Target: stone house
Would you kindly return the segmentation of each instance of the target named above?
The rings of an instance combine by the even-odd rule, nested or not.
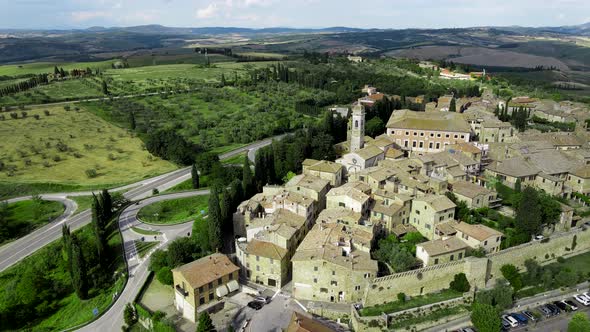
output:
[[[454,220],[454,215],[456,206],[450,199],[443,195],[427,195],[425,196],[415,198],[412,202],[410,217],[410,224],[416,228],[423,236],[431,240],[435,239],[435,230],[437,225],[443,223]]]
[[[471,224],[464,222],[451,222],[450,224],[456,231],[455,237],[459,239],[473,249],[483,248],[486,253],[494,253],[500,251],[501,239],[504,234],[491,228],[481,224]]]
[[[347,208],[362,214],[363,216],[368,215],[368,210],[370,206],[370,188],[366,190],[367,185],[361,182],[349,182],[339,187],[334,188],[329,191],[326,197],[328,209],[333,208]]]
[[[465,181],[457,181],[451,185],[453,194],[456,196],[459,201],[465,202],[468,208],[473,209],[488,207],[494,208],[499,206],[501,199],[498,199],[497,193],[494,191],[473,183]]]
[[[239,268],[231,262],[229,258],[222,254],[217,253],[202,258],[187,264],[183,265],[172,270],[174,290],[175,297],[174,302],[175,307],[184,317],[192,322],[196,322],[198,315],[199,308],[209,305],[224,296],[239,289],[238,278],[238,274]]]
[[[303,174],[317,177],[329,181],[332,187],[337,187],[341,185],[343,181],[344,173],[344,167],[340,164],[334,162],[322,160],[320,161],[312,159],[305,159],[302,164],[303,170]]]
[[[433,240],[417,244],[416,247],[416,257],[424,263],[424,266],[428,266],[442,264],[462,259],[465,257],[467,246],[464,242],[454,237],[449,237],[451,238]]]
[[[324,209],[326,205],[325,197],[327,193],[331,188],[330,181],[328,180],[313,176],[302,174],[295,176],[285,184],[285,190],[298,193],[306,197],[314,199],[317,203],[317,208],[319,212]]]
[[[568,174],[566,182],[566,186],[567,185],[572,188],[573,191],[583,194],[590,194],[590,165],[584,165],[583,167],[577,168]]]

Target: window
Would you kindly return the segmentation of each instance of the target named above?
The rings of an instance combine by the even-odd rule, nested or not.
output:
[[[458,137],[458,135],[456,133],[454,136],[454,139],[457,139]]]
[[[497,237],[496,240],[496,242],[499,242],[500,241],[500,237]]]
[[[440,216],[439,219],[439,221],[443,221],[444,220],[444,216]]]
[[[202,293],[203,291],[203,286],[199,287],[199,293]]]
[[[260,271],[260,266],[257,265],[256,267],[256,271]]]
[[[454,255],[451,255],[450,257],[450,261],[454,261]]]
[[[361,286],[360,285],[356,285],[354,289],[356,290],[354,291],[360,291],[361,290]]]
[[[438,264],[439,260],[438,258],[435,258],[434,263],[435,265]]]
[[[229,274],[229,280],[233,280],[234,278],[233,273]]]
[[[256,256],[256,261],[260,261],[260,257],[258,256]]]
[[[318,271],[318,267],[316,266],[314,266],[314,271]]]
[[[209,294],[209,299],[210,301],[214,299],[214,294],[212,293]]]
[[[461,135],[460,138],[463,139],[466,137],[463,135]]]
[[[336,271],[333,270],[332,273],[332,275],[336,275]]]
[[[409,136],[409,132],[407,130],[405,134],[407,136]]]
[[[415,148],[417,144],[417,142],[416,141],[412,141],[412,147],[414,147]]]
[[[429,142],[429,149],[432,149],[433,147],[433,142]]]
[[[211,281],[208,285],[208,289],[212,289],[213,288],[213,284]]]
[[[345,207],[345,203],[341,202],[340,202],[337,204],[341,207]]]
[[[313,278],[313,282],[316,283],[317,283],[317,278]]]
[[[369,273],[365,273],[364,276],[365,280],[366,278],[370,278],[371,276],[371,274]]]
[[[205,298],[204,297],[200,297],[199,302],[200,306],[201,305],[205,303]]]
[[[331,287],[332,286],[337,286],[338,284],[338,282],[333,280],[330,282]]]
[[[417,136],[418,135],[417,132],[413,132],[413,136]]]
[[[419,215],[420,213],[420,211],[419,210],[415,210],[415,213]]]
[[[437,142],[436,145],[436,149],[440,149],[440,142]]]
[[[458,258],[459,259],[461,259],[463,255],[463,253],[459,253]]]
[[[437,137],[440,138],[441,136],[440,132],[439,134],[438,132]]]
[[[221,276],[217,281],[217,284],[220,285],[223,283],[222,280]]]
[[[424,147],[424,143],[425,142],[421,141],[419,143],[419,148],[423,148]]]
[[[406,139],[404,142],[404,147],[408,147],[408,142]]]
[[[450,134],[445,134],[445,138],[449,138],[450,136]]]
[[[423,137],[424,135],[423,131],[422,133],[421,131],[420,136]]]
[[[355,120],[355,128],[358,128],[359,127],[358,120]]]
[[[425,226],[427,229],[431,229],[431,225],[429,224],[425,224]]]
[[[484,240],[484,245],[487,245],[488,243],[487,239],[485,242]]]

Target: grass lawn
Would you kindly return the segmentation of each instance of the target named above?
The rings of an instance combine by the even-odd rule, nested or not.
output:
[[[224,154],[224,153],[238,149],[247,145],[248,144],[238,143],[235,143],[231,144],[215,148],[210,151],[217,154]]]
[[[385,304],[364,308],[360,310],[360,316],[376,316],[385,313],[390,313],[422,306],[455,298],[462,296],[462,293],[449,289],[445,289],[439,293],[435,293],[419,296],[412,297],[411,299],[404,302],[397,301],[389,302]]]
[[[91,208],[93,200],[93,196],[68,196],[67,198],[72,200],[75,201],[78,206],[77,211],[76,209],[75,214],[77,214]]]
[[[141,259],[142,258],[149,252],[149,251],[160,243],[159,241],[144,241],[136,240],[134,242],[137,253]]]
[[[0,170],[0,182],[9,184],[14,183],[52,183],[76,186],[86,186],[105,187],[112,184],[128,183],[174,170],[176,166],[151,155],[144,149],[141,140],[125,130],[115,126],[86,111],[65,111],[63,107],[48,107],[49,117],[42,109],[28,110],[26,119],[18,112],[18,119],[8,118],[4,121],[0,121],[0,160],[4,164]],[[39,120],[34,119],[35,115],[39,116]],[[95,174],[90,174],[90,170],[94,170]]]
[[[132,227],[132,230],[137,233],[139,234],[146,235],[159,235],[162,234],[158,231],[147,230],[142,228],[136,227]]]
[[[155,278],[151,278],[148,285],[138,302],[148,309],[153,312],[160,310],[160,311],[164,311],[165,308],[173,305],[174,291],[172,287],[161,283]]]
[[[208,187],[208,176],[204,175],[205,176],[200,176],[199,180],[200,182],[200,188],[198,189],[194,189],[192,185],[192,179],[189,179],[182,182],[173,187],[170,188],[165,191],[161,192],[164,193],[171,193],[176,192],[189,191],[205,189]]]
[[[243,165],[244,161],[244,157],[247,153],[248,152],[244,152],[229,158],[221,161],[224,164],[230,164],[239,165]]]
[[[193,220],[202,220],[207,214],[209,196],[206,195],[192,197],[176,199],[157,202],[144,207],[139,211],[138,218],[147,223],[160,224],[173,224],[187,222]],[[200,213],[204,210],[204,214]]]
[[[27,200],[0,206],[2,210],[6,209],[6,218],[7,232],[6,236],[0,235],[0,244],[19,238],[48,223],[61,215],[65,209],[64,205],[59,202],[39,200]]]

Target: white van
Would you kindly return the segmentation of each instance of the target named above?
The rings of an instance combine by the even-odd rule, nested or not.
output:
[[[502,315],[502,319],[509,323],[511,327],[518,327],[519,324],[518,321],[514,318],[508,315]]]

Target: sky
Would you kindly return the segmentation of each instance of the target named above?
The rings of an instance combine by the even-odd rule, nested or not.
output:
[[[310,28],[341,26],[364,28],[443,28],[516,25],[525,26],[552,26],[573,25],[590,22],[590,0],[359,0],[0,0],[0,28],[37,29],[52,29],[124,26],[155,24],[177,27],[229,26],[254,28],[271,27],[287,27]]]

